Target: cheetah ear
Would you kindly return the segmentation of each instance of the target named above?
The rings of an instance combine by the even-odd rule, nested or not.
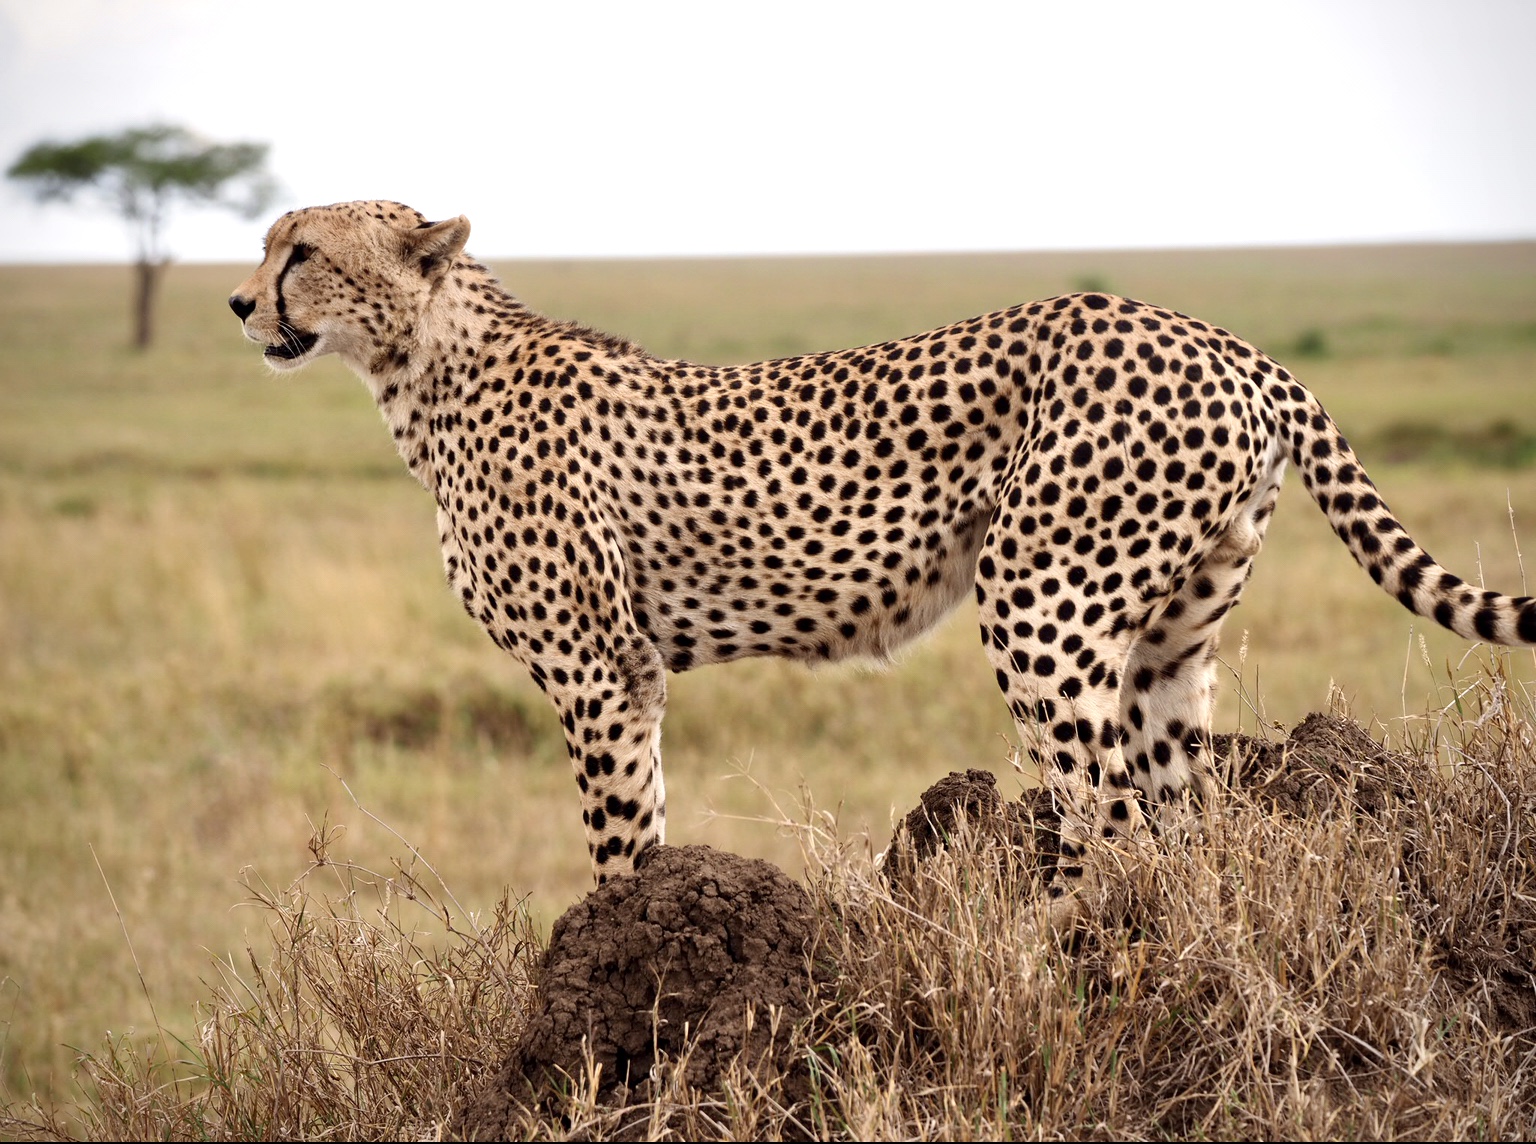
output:
[[[470,223],[466,216],[460,216],[437,223],[427,223],[405,234],[407,259],[417,264],[423,276],[435,281],[442,278],[456,256],[462,252],[469,237]]]

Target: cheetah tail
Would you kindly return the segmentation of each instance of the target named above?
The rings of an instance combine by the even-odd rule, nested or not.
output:
[[[1357,562],[1385,590],[1416,615],[1433,620],[1464,638],[1511,646],[1536,646],[1536,598],[1514,597],[1474,587],[1439,565],[1407,532],[1393,516],[1338,427],[1314,396],[1297,382],[1288,378],[1270,391],[1281,414],[1281,436],[1303,482]]]

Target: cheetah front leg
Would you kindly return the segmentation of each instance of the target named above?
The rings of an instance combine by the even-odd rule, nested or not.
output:
[[[660,743],[666,696],[665,675],[659,652],[637,629],[610,641],[596,641],[596,646],[579,648],[576,655],[536,664],[532,672],[559,712],[573,770],[582,796],[582,813],[595,880],[600,884],[615,876],[631,873],[644,852],[665,840],[665,796]]]
[[[662,655],[634,618],[622,549],[614,533],[593,514],[576,545],[526,545],[491,555],[502,567],[459,546],[449,568],[468,609],[502,647],[523,663],[558,711],[581,798],[590,859],[596,882],[631,872],[646,850],[664,841],[665,799],[660,743],[667,689]],[[504,569],[514,566],[519,570],[516,581]]]

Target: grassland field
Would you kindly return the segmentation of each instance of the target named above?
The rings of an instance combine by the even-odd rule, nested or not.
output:
[[[469,909],[489,907],[509,884],[546,924],[590,885],[576,796],[555,717],[518,667],[495,650],[443,586],[429,499],[401,466],[362,386],[333,360],[278,379],[242,337],[223,300],[247,268],[187,264],[167,273],[157,346],[142,355],[127,348],[129,271],[122,267],[0,267],[0,1076],[8,1094],[67,1093],[74,1050],[160,1023],[189,1038],[211,963],[265,940],[237,880],[245,870],[280,888],[305,869],[317,825],[346,829],[332,850],[383,871],[407,849],[348,795],[416,846]],[[1526,590],[1518,537],[1536,553],[1536,243],[1297,250],[501,264],[505,284],[534,307],[629,336],[659,354],[721,363],[868,343],[1084,285],[1134,295],[1224,325],[1278,356],[1317,392],[1354,443],[1401,521],[1445,565],[1506,592]],[[799,849],[777,820],[796,815],[802,786],[877,850],[920,790],[952,768],[990,766],[1014,791],[1009,722],[982,656],[971,609],[965,609],[887,672],[750,662],[674,677],[665,732],[671,842],[707,842],[796,868]],[[1361,573],[1292,480],[1243,605],[1227,623],[1217,729],[1261,733],[1328,705],[1333,692],[1390,736],[1401,718],[1453,703],[1469,645],[1412,618]],[[1510,675],[1528,685],[1536,676],[1530,653],[1510,654]]]

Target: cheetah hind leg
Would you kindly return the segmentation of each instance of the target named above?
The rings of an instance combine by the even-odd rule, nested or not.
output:
[[[1133,778],[1160,833],[1175,837],[1194,827],[1190,804],[1198,805],[1209,795],[1211,723],[1221,624],[1245,589],[1279,493],[1278,472],[1218,537],[1155,622],[1142,634],[1131,650],[1122,696],[1122,720],[1126,736],[1125,753]]]
[[[1126,862],[1148,857],[1150,836],[1124,756],[1120,720],[1120,688],[1129,640],[1103,631],[1069,637],[1072,658],[1063,657],[1064,648],[1049,635],[1054,609],[1022,609],[979,585],[978,592],[986,650],[1008,702],[1026,754],[1036,762],[1043,782],[1051,789],[1061,810],[1059,862],[1046,876],[1049,928],[1064,933],[1082,916],[1083,897],[1101,884],[1101,879],[1122,877]]]

